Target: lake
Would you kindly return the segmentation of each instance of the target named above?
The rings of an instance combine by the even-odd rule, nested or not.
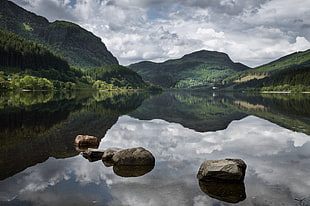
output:
[[[160,94],[92,92],[0,92],[0,117],[1,121],[0,132],[1,145],[0,178],[0,205],[126,205],[193,205],[197,206],[208,205],[288,205],[310,205],[310,94],[257,94],[167,91]],[[88,134],[100,138],[99,148],[104,150],[113,147],[125,148],[144,147],[155,156],[155,167],[145,172],[127,170],[123,171],[105,164],[101,160],[92,162],[82,156],[80,148],[74,147],[74,139],[79,134]],[[244,184],[212,183],[207,184],[198,181],[196,177],[200,165],[205,161],[226,158],[241,158],[247,165]]]

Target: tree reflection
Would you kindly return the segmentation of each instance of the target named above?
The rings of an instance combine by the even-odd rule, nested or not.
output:
[[[40,92],[7,92],[1,94],[0,111],[0,135],[1,139],[0,154],[3,160],[0,164],[1,172],[0,179],[3,179],[16,173],[34,164],[45,161],[50,157],[63,158],[74,156],[78,154],[73,145],[74,138],[79,134],[88,134],[103,138],[106,132],[117,120],[119,116],[135,109],[149,96],[145,93],[111,93],[107,94],[103,93],[83,92],[58,93]]]

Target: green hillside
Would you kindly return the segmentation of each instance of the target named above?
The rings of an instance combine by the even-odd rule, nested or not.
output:
[[[104,90],[110,90],[122,88],[123,89],[138,89],[157,90],[161,90],[161,88],[150,84],[143,81],[141,76],[136,72],[126,67],[119,65],[111,65],[109,66],[99,67],[90,69],[84,72],[86,80],[87,79],[89,79],[89,82],[92,82],[93,87],[97,89]]]
[[[5,0],[0,0],[0,29],[10,31],[29,40],[31,40],[44,45],[54,52],[66,58],[71,65],[82,68],[89,68],[103,66],[105,65],[118,64],[117,60],[107,49],[101,39],[97,37],[90,32],[73,23],[62,21],[56,21],[51,23],[45,18],[25,10],[24,9],[9,1]]]
[[[286,70],[296,69],[301,68],[310,67],[310,50],[305,51],[301,52],[296,52],[278,59],[269,63],[259,66],[255,68],[240,72],[225,79],[224,82],[225,84],[234,83],[246,82],[252,79],[261,79],[266,77],[271,76],[279,72]]]
[[[242,64],[232,62],[228,55],[220,52],[202,50],[186,55],[179,59],[171,60],[166,61],[161,63],[157,63],[146,61],[130,65],[129,68],[130,68],[138,72],[143,78],[143,79],[152,83],[158,85],[168,88],[188,88],[207,87],[211,87],[220,83],[223,79],[236,73],[250,68]]]
[[[253,69],[251,69],[241,72],[226,79],[223,82],[228,85],[235,84],[233,88],[236,89],[246,89],[268,91],[292,91],[297,92],[306,91],[310,91],[310,50],[302,52],[297,52],[283,57],[279,59]]]
[[[68,89],[73,85],[75,85],[83,75],[82,71],[70,67],[66,60],[62,57],[50,52],[47,48],[32,41],[27,40],[10,32],[0,30],[0,88],[7,89],[51,89],[65,87]]]

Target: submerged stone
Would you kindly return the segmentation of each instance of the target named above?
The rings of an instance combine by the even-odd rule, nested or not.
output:
[[[201,190],[206,194],[211,197],[216,199],[230,203],[237,203],[246,199],[246,195],[245,186],[243,182],[241,183],[233,183],[227,182],[229,183],[207,181],[209,182],[202,181],[199,181],[199,185]]]
[[[114,167],[113,165],[113,170],[116,175],[123,177],[137,177],[145,175],[145,174],[151,172],[154,167],[154,165],[138,166],[121,166],[115,165]]]

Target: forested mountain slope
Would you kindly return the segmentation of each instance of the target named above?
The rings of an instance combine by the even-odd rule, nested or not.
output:
[[[51,23],[46,19],[28,11],[7,0],[0,0],[0,29],[10,31],[29,40],[31,40],[46,46],[54,52],[66,58],[71,65],[82,68],[88,68],[114,64],[118,64],[118,60],[108,51],[104,43],[97,37],[90,32],[73,23],[62,21],[56,21]]]
[[[179,59],[164,61],[166,62],[158,63],[150,62],[146,61],[130,65],[129,67],[134,70],[138,72],[145,80],[157,85],[159,85],[168,88],[187,88],[208,87],[215,86],[220,83],[223,79],[232,75],[240,71],[248,69],[249,67],[239,63],[232,62],[228,55],[224,53],[219,52],[202,50],[188,54]]]
[[[66,60],[62,57],[55,54],[48,50],[47,48],[32,41],[27,40],[11,32],[0,30],[0,88],[9,89],[50,89],[61,86],[57,84],[63,84],[66,82],[70,82],[70,84],[75,84],[83,75],[82,71],[70,67]]]
[[[229,84],[227,83],[238,82],[236,83],[244,82],[248,81],[252,79],[258,79],[273,75],[277,73],[277,72],[281,72],[287,70],[294,70],[294,69],[310,67],[310,49],[305,51],[300,52],[296,52],[280,58],[271,62],[257,67],[252,69],[250,69],[243,71],[231,76],[224,80],[224,83]]]
[[[270,90],[275,91],[310,91],[310,50],[300,52],[296,52],[286,56],[280,58],[267,64],[260,66],[256,68],[237,73],[237,74],[227,78],[223,82],[227,85],[235,84],[233,88],[236,89],[250,89],[268,91]]]

